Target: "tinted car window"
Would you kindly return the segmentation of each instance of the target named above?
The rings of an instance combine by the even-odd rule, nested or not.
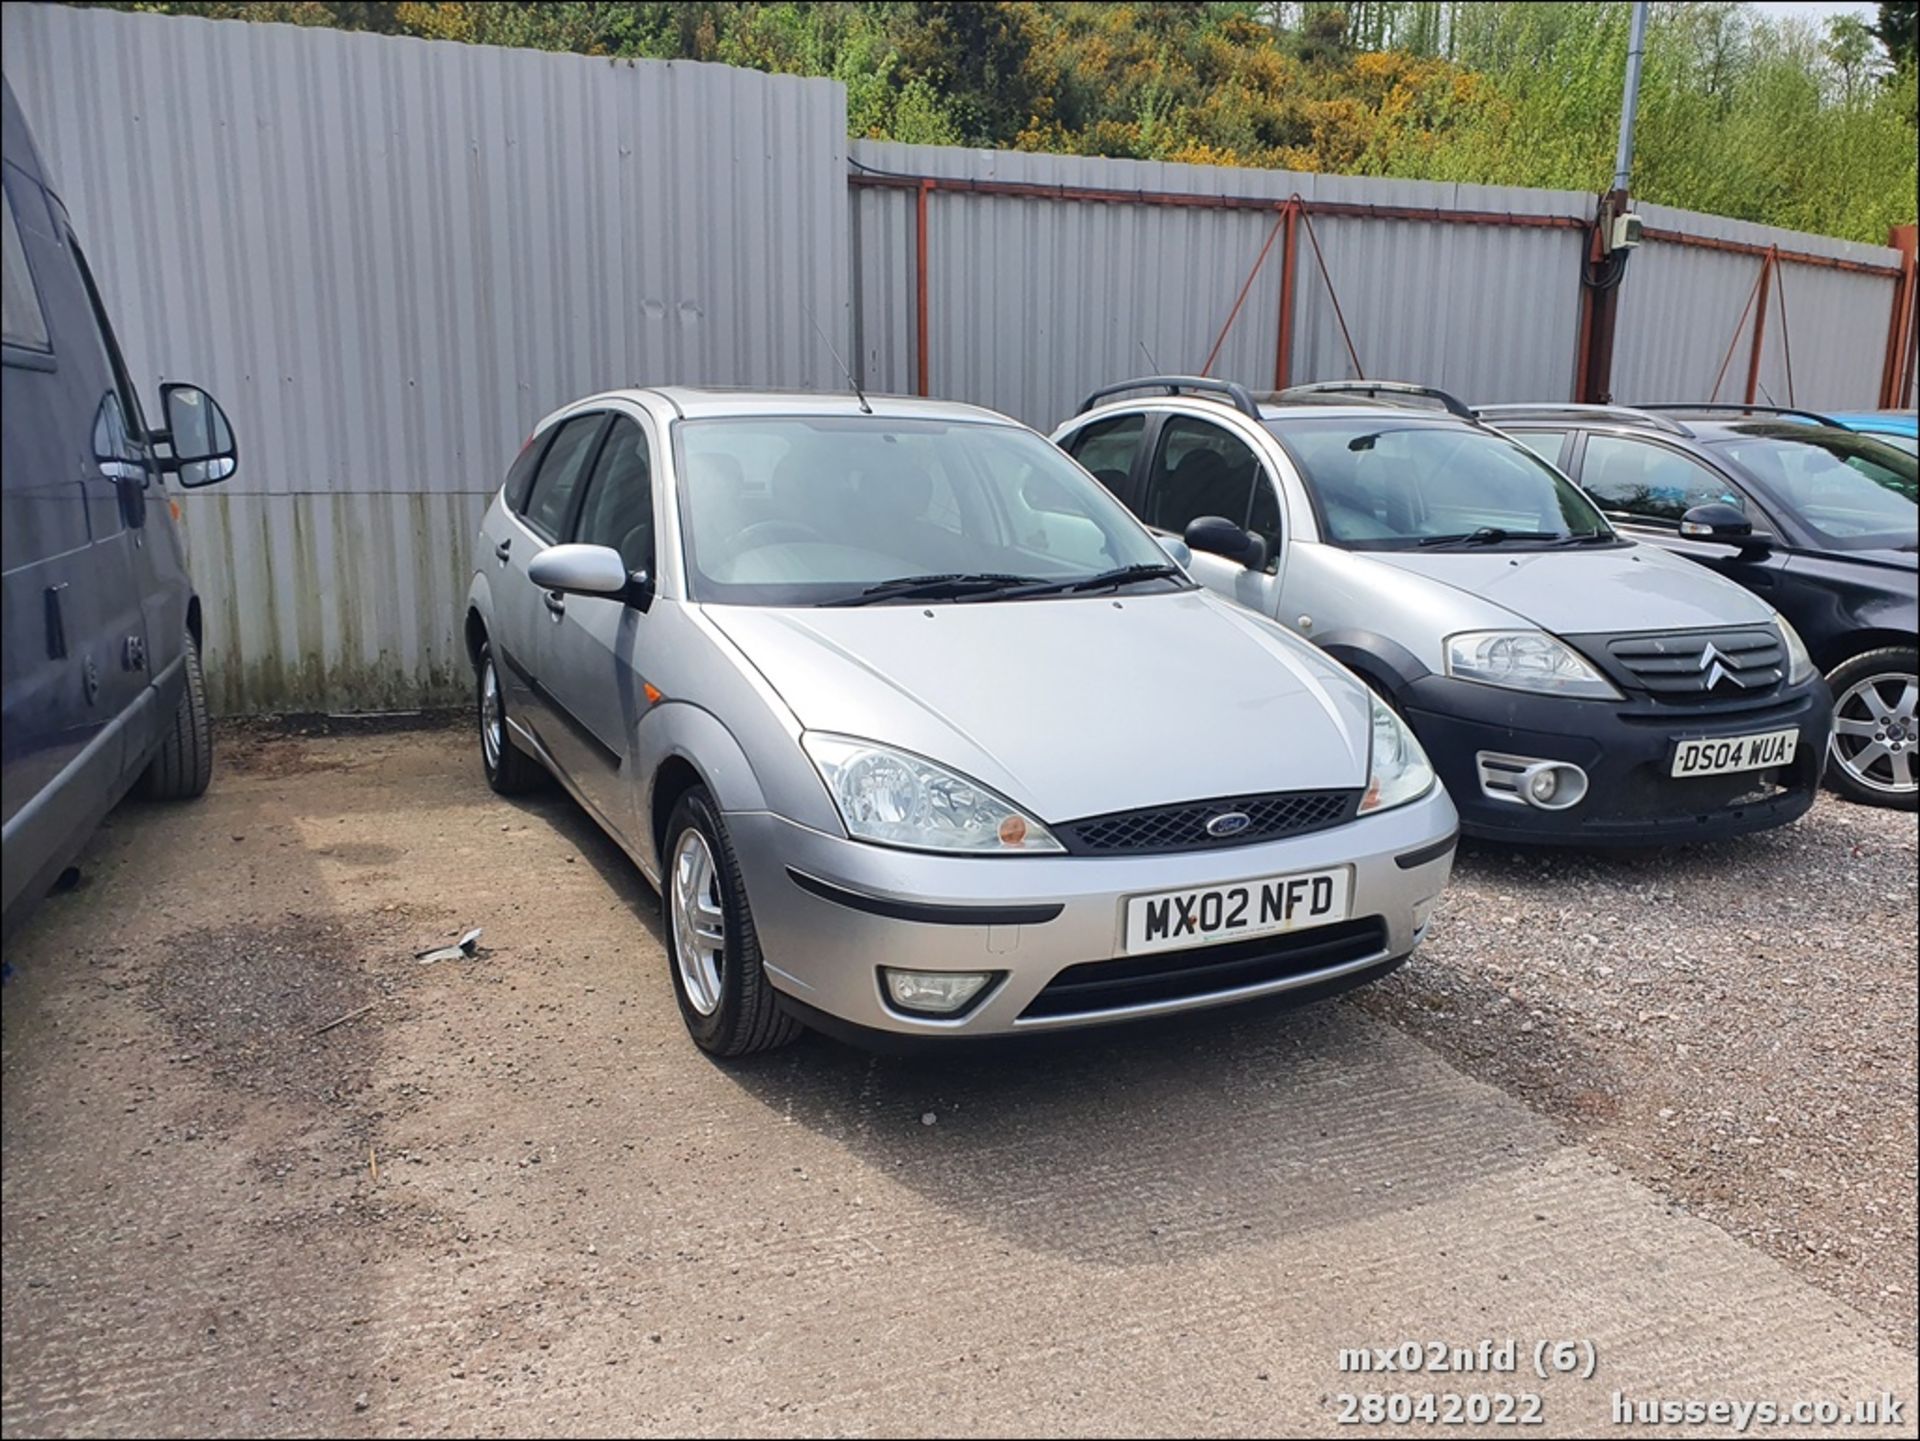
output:
[[[1179,535],[1196,517],[1217,516],[1245,525],[1260,467],[1250,447],[1226,430],[1198,417],[1174,416],[1165,423],[1147,481],[1143,518],[1150,525]]]
[[[1110,491],[1117,493],[1123,491],[1131,475],[1134,459],[1145,424],[1145,414],[1135,413],[1097,422],[1081,430],[1069,443],[1068,451]]]
[[[1272,427],[1297,463],[1319,509],[1328,540],[1355,548],[1394,548],[1463,539],[1481,532],[1504,532],[1520,540],[1610,536],[1606,523],[1577,489],[1530,450],[1498,434],[1472,426],[1404,420],[1385,414],[1332,420],[1289,421]]]
[[[0,338],[5,343],[44,351],[50,349],[48,330],[21,241],[10,194],[0,189],[0,197],[4,197],[4,290],[0,294]]]
[[[1590,434],[1587,441],[1581,473],[1582,487],[1609,511],[1676,527],[1688,509],[1716,502],[1746,510],[1746,500],[1726,478],[1704,464],[1665,446],[1621,436]]]
[[[1914,545],[1916,538],[1916,502],[1920,495],[1916,459],[1873,438],[1843,431],[1780,427],[1771,433],[1756,433],[1723,443],[1719,448],[1755,486],[1764,499],[1790,512],[1834,546],[1859,548]]]
[[[654,537],[650,447],[641,426],[628,417],[617,417],[610,428],[587,491],[575,537],[578,542],[609,546],[619,552],[629,572],[653,570]]]
[[[574,495],[585,472],[605,416],[596,413],[573,418],[563,423],[542,458],[525,515],[528,525],[551,541],[563,534]]]

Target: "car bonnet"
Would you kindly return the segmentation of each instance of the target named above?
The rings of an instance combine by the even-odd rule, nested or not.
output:
[[[709,605],[703,611],[762,673],[805,728],[871,740],[925,756],[998,790],[1047,822],[1159,804],[1285,790],[1363,786],[1368,765],[1371,727],[1367,693],[1351,675],[1269,623],[1199,590],[1174,594],[847,608],[767,608]]]

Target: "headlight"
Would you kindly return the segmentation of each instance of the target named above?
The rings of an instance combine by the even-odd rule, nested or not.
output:
[[[819,771],[851,836],[872,842],[906,848],[996,855],[1059,852],[1064,849],[1038,821],[982,785],[919,756],[851,738],[811,732],[802,735],[802,744]]]
[[[1789,658],[1789,684],[1798,684],[1810,679],[1817,673],[1817,669],[1801,637],[1785,617],[1775,612],[1773,618],[1779,630]]]
[[[1372,738],[1369,783],[1359,810],[1364,815],[1409,803],[1429,793],[1436,781],[1435,773],[1416,737],[1397,714],[1378,697],[1370,695],[1372,714]]]
[[[1590,663],[1562,642],[1542,631],[1487,631],[1456,634],[1447,640],[1447,672],[1450,676],[1484,684],[1571,698],[1620,699],[1620,693]]]

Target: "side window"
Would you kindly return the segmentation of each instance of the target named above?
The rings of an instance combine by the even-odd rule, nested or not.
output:
[[[653,571],[654,550],[650,447],[641,426],[625,416],[614,419],[589,483],[575,536],[578,542],[610,546],[619,552],[628,571]]]
[[[1675,527],[1687,510],[1702,504],[1724,503],[1745,511],[1747,501],[1727,479],[1703,464],[1665,446],[1621,436],[1589,434],[1580,476],[1582,487],[1608,512]]]
[[[19,346],[44,352],[50,351],[49,333],[20,236],[10,193],[0,190],[4,200],[4,290],[0,294],[0,341],[11,346]]]
[[[1251,507],[1245,528],[1259,535],[1266,543],[1269,571],[1277,571],[1282,535],[1281,516],[1277,491],[1271,478],[1263,474],[1256,474]]]
[[[1191,521],[1201,516],[1221,516],[1244,526],[1249,517],[1259,465],[1251,449],[1231,433],[1206,420],[1188,416],[1174,416],[1163,426],[1157,452],[1148,473],[1143,519],[1151,526],[1180,535]]]
[[[1507,431],[1511,437],[1557,468],[1561,467],[1568,431],[1562,430],[1538,430],[1518,431]]]
[[[548,431],[530,436],[511,465],[504,482],[504,499],[508,508],[517,513],[524,511],[532,481],[540,459],[554,432]]]
[[[552,542],[564,534],[575,494],[584,477],[605,418],[604,413],[590,413],[563,422],[541,460],[524,517],[528,526]]]
[[[1067,451],[1107,489],[1117,495],[1124,492],[1132,471],[1135,456],[1145,425],[1145,414],[1135,413],[1097,422],[1084,428],[1069,440]]]

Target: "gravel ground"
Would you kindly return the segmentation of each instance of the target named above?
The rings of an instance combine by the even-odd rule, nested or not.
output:
[[[1465,848],[1430,940],[1409,966],[1353,1002],[1411,1032],[1463,1070],[1514,1094],[1681,1207],[1758,1246],[1878,1321],[1910,1350],[1916,1339],[1916,816],[1860,807],[1826,796],[1799,824],[1720,847],[1620,854]]]
[[[83,879],[9,940],[0,1068],[0,1435],[1322,1434],[1346,1390],[1541,1391],[1544,1436],[1601,1434],[1611,1396],[1913,1400],[1914,821],[1827,805],[1792,831],[1713,854],[1604,859],[1469,852],[1434,942],[1393,982],[1304,1012],[1242,1007],[1038,1043],[1028,1056],[873,1057],[817,1038],[740,1066],[713,1065],[686,1041],[665,968],[657,901],[621,853],[556,791],[507,802],[487,792],[465,731],[224,729],[213,790],[195,804],[121,807],[82,857]],[[1590,1341],[1598,1376],[1360,1377],[1339,1369],[1340,1348],[1504,1337]],[[483,924],[475,957],[424,964],[415,954]]]

